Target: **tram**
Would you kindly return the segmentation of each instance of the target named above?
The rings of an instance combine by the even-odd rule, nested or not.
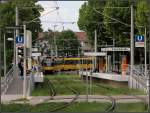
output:
[[[59,71],[66,71],[77,70],[81,69],[85,70],[86,69],[88,70],[92,68],[92,58],[90,57],[86,57],[78,58],[80,57],[73,58],[73,57],[71,58],[47,58],[43,60],[42,65],[42,69],[44,74],[53,73]]]

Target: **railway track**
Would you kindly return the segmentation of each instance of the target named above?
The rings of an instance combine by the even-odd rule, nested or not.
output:
[[[50,80],[48,78],[48,86],[50,90],[49,91],[50,95],[50,99],[53,99],[54,96],[56,96],[56,92],[54,87]]]
[[[50,99],[48,100],[61,100],[61,99],[63,100],[68,99],[69,102],[65,102],[65,104],[54,107],[51,111],[50,109],[50,112],[54,112],[59,111],[69,106],[75,102],[79,97],[79,92],[74,89],[73,88],[68,86],[64,83],[62,79],[58,79],[58,78],[55,80],[60,81],[58,82],[72,92],[75,96],[71,97],[63,98],[54,98],[55,95],[56,97],[56,92],[54,87],[51,81],[48,79],[47,82],[48,85],[50,90],[49,91],[50,95]],[[130,98],[132,97],[128,98],[116,98],[111,96],[107,96],[107,98],[88,98],[91,99],[105,99],[111,101],[111,105],[108,106],[105,110],[105,112],[112,112],[114,111],[117,104],[116,103],[117,100],[124,99],[122,100],[127,99],[137,99],[141,100],[144,104],[145,108],[145,111],[148,110],[148,105],[145,99],[141,97],[134,95],[134,97]],[[95,84],[96,86],[104,88],[108,90],[111,90],[111,88],[106,87],[99,84]],[[82,98],[81,98],[79,99],[84,99]]]
[[[108,96],[111,101],[111,106],[106,109],[105,111],[108,112],[113,112],[117,104],[116,103],[117,100],[124,99],[137,99],[142,101],[144,105],[145,111],[148,111],[148,104],[144,98],[134,95],[129,95],[134,97],[136,98],[119,98],[115,99],[110,96]],[[96,86],[104,88],[108,90],[111,90],[111,88],[108,88],[99,84],[96,84]]]
[[[116,106],[116,101],[113,97],[109,96],[108,95],[108,99],[111,101],[111,105],[106,108],[105,112],[113,112]],[[95,85],[99,87],[106,88],[104,89],[110,90],[112,89],[108,88],[96,83]]]
[[[55,95],[56,97],[56,91],[53,84],[51,82],[47,77],[45,80],[45,81],[47,85],[48,89],[49,87],[49,92],[50,96],[49,94],[50,97],[48,99],[44,99],[44,102],[48,102],[48,101],[53,99],[54,97]]]
[[[59,106],[54,107],[52,111],[51,109],[50,112],[55,112],[65,108],[69,106],[74,103],[77,99],[79,95],[79,94],[76,90],[71,87],[66,86],[62,81],[63,80],[57,79],[55,80],[59,81],[59,83],[65,87],[72,92],[73,92],[74,96],[75,95],[71,100],[71,101]]]

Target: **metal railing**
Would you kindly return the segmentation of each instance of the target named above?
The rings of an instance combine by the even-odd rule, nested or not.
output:
[[[130,88],[142,89],[147,93],[148,93],[149,87],[149,78],[147,73],[147,77],[144,72],[145,71],[140,70],[140,67],[138,66],[134,66],[133,69],[133,75],[131,77],[133,78],[128,80],[130,80],[129,83],[132,83],[132,87]],[[127,73],[130,77],[130,74],[131,66],[129,65],[127,72]]]
[[[13,80],[14,78],[15,71],[14,71],[16,67],[14,65],[8,72],[4,78],[1,82],[1,94],[5,94],[6,93],[9,86]]]
[[[149,69],[147,69],[147,73],[145,76],[145,67],[142,65],[135,65],[133,68],[133,74],[140,76],[142,76],[146,77],[147,74],[148,77],[149,73]],[[131,66],[129,65],[128,64],[127,74],[130,75]],[[147,67],[148,67],[148,66],[147,65]]]

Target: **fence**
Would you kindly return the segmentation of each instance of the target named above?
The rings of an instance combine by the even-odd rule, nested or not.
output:
[[[1,82],[1,94],[5,94],[6,93],[9,86],[13,80],[14,78],[15,71],[14,71],[16,67],[14,65],[9,71]]]
[[[149,93],[149,78],[147,75],[146,77],[144,71],[143,67],[138,66],[134,66],[133,69],[133,75],[130,76],[130,74],[131,66],[129,66],[127,73],[128,75],[129,73],[129,86],[130,88],[141,89],[145,91],[147,93]]]

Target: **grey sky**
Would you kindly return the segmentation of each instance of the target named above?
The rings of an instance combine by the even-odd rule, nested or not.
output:
[[[79,9],[81,6],[85,1],[56,1],[58,2],[52,1],[39,1],[38,4],[42,5],[42,7],[46,10],[40,15],[44,15],[43,14],[45,15],[40,17],[41,21],[43,21],[42,24],[42,28],[43,28],[45,32],[48,28],[53,30],[54,29],[54,25],[58,25],[55,29],[59,31],[61,31],[63,29],[63,25],[59,23],[51,23],[54,22],[62,21],[65,22],[76,22],[73,24],[64,24],[64,29],[67,30],[65,29],[70,29],[74,31],[79,31],[79,29],[77,23],[79,15]],[[58,4],[59,10],[55,11],[54,10],[54,6],[55,8]],[[49,13],[47,12],[51,12],[51,13]],[[50,11],[54,11],[52,12]]]

